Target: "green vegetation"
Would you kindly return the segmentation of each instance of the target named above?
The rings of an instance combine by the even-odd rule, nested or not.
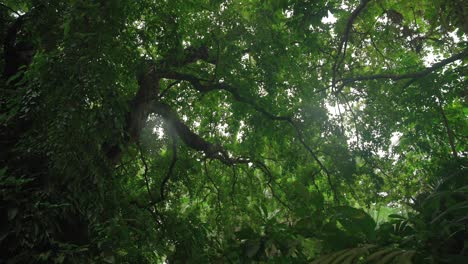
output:
[[[467,61],[468,7],[464,0],[223,0],[4,0],[0,2],[1,43],[0,118],[0,263],[406,263],[468,263],[468,151]]]

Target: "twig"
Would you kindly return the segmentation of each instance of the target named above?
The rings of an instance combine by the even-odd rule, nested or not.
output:
[[[289,205],[282,201],[280,197],[279,198],[274,190],[272,183],[275,183],[273,176],[270,170],[269,169],[263,162],[259,161],[255,161],[254,164],[258,165],[257,166],[264,174],[268,176],[267,186],[270,188],[273,198],[276,200],[287,209],[291,212],[292,212],[292,210]]]
[[[233,176],[233,178],[231,186],[231,199],[234,199],[235,187],[235,186],[237,182],[237,171],[235,166],[232,166]]]
[[[452,154],[455,159],[458,158],[458,154],[456,149],[453,131],[452,130],[449,125],[447,117],[445,114],[443,107],[439,98],[439,102],[436,102],[438,106],[440,114],[441,114],[444,126],[446,130],[447,135],[449,142],[449,144],[451,148]]]
[[[1,6],[9,10],[18,16],[18,17],[22,15],[17,11],[16,11],[10,7],[4,4],[5,3],[0,3],[0,7]]]
[[[290,123],[295,129],[297,135],[300,142],[303,146],[309,153],[316,162],[318,163],[321,168],[325,173],[326,174],[328,183],[333,193],[334,199],[337,203],[339,203],[339,199],[337,191],[331,179],[331,175],[327,168],[325,166],[315,154],[311,148],[312,147],[308,146],[304,140],[301,130],[298,127],[292,120]]]
[[[164,188],[171,176],[172,176],[173,170],[177,160],[177,147],[176,140],[172,137],[171,136],[172,150],[172,159],[169,167],[165,177],[164,177],[162,182],[160,186],[160,192],[161,200],[164,200],[165,198],[165,193]]]
[[[150,197],[151,203],[151,204],[155,204],[157,200],[153,197],[152,193],[150,188],[149,181],[147,174],[149,169],[148,170],[148,165],[146,160],[144,157],[143,152],[141,146],[139,142],[137,142],[137,145],[139,149],[140,157],[141,160],[144,166],[144,173],[143,175],[145,180],[147,192],[149,197]]]
[[[215,189],[217,198],[217,208],[219,209],[216,216],[216,220],[217,224],[219,222],[220,212],[221,206],[222,208],[221,201],[221,196],[220,191],[217,185],[211,177],[208,170],[206,160],[204,162],[204,167],[205,173],[207,177]]]

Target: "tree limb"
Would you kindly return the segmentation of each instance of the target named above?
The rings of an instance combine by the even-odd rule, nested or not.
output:
[[[154,113],[159,115],[165,120],[168,125],[178,136],[187,146],[197,151],[201,151],[205,154],[207,158],[216,159],[227,165],[230,165],[244,163],[248,163],[250,160],[240,157],[231,157],[225,149],[220,145],[211,143],[207,141],[192,131],[190,129],[185,123],[181,121],[176,112],[173,111],[168,105],[161,102],[157,102],[152,109]]]
[[[204,60],[209,61],[209,54],[208,49],[204,46],[201,47],[197,48],[190,47],[184,50],[183,56],[177,60],[173,58],[166,58],[158,62],[150,61],[143,59],[141,64],[144,66],[144,70],[136,75],[139,87],[136,94],[129,103],[129,107],[130,111],[127,113],[125,129],[126,135],[123,140],[125,143],[132,142],[137,142],[151,109],[151,105],[157,100],[165,94],[169,88],[178,83],[176,82],[171,84],[160,94],[160,86],[161,72],[165,72],[168,67],[181,66],[192,63],[198,60]],[[122,151],[118,145],[109,143],[103,146],[106,155],[112,163],[117,163],[120,159]]]
[[[201,79],[189,74],[185,74],[176,72],[166,72],[161,74],[164,78],[186,81],[190,83],[194,89],[202,93],[204,93],[216,90],[223,90],[229,92],[234,98],[237,101],[245,103],[249,105],[257,111],[265,115],[270,119],[280,121],[287,121],[292,118],[288,116],[277,116],[269,112],[262,108],[253,100],[249,98],[243,97],[238,91],[240,90],[228,84],[219,82],[211,83],[207,80]]]
[[[358,7],[353,11],[348,19],[345,30],[344,34],[342,37],[339,48],[338,47],[337,57],[333,66],[332,87],[334,88],[336,84],[336,78],[339,69],[344,60],[346,54],[347,46],[349,38],[350,33],[355,20],[358,16],[364,9],[366,6],[370,1],[371,0],[362,0]]]
[[[337,191],[332,182],[330,173],[326,167],[314,153],[310,146],[307,145],[303,138],[301,130],[291,116],[277,116],[267,111],[256,104],[254,100],[241,96],[236,88],[226,83],[205,83],[205,81],[189,74],[185,74],[174,72],[167,72],[161,75],[165,78],[187,81],[197,90],[203,93],[215,90],[224,90],[230,93],[237,101],[245,103],[272,120],[288,122],[295,130],[300,142],[325,173],[329,184],[334,194],[335,201],[339,200]],[[209,155],[213,151],[209,149],[208,143],[202,139],[197,139],[198,135],[193,134],[189,129],[184,127],[186,125],[179,125],[180,134],[182,137],[186,136],[185,143],[196,150],[204,151],[208,150]],[[218,159],[227,164],[232,164],[233,160],[228,158],[226,160],[226,155],[221,155],[222,159],[220,159],[218,154]],[[216,150],[220,151],[220,146],[217,146]],[[171,119],[175,121],[177,119],[172,117]],[[165,115],[169,117],[170,113]]]
[[[16,11],[10,7],[3,3],[0,3],[0,7],[1,6],[15,14],[15,15],[20,16],[22,15],[17,11]]]
[[[444,127],[445,127],[449,143],[452,153],[453,157],[456,159],[458,158],[458,154],[456,148],[454,136],[454,134],[449,124],[449,122],[446,115],[442,105],[440,101],[438,102],[436,102],[439,111],[441,115]]]
[[[424,77],[429,74],[453,62],[466,58],[468,55],[468,49],[461,52],[434,64],[431,66],[424,69],[420,71],[409,73],[404,74],[386,73],[378,74],[374,75],[351,77],[345,78],[338,81],[342,83],[337,91],[339,92],[348,84],[360,81],[364,81],[384,79],[389,79],[395,81],[406,79],[415,79]]]
[[[291,120],[289,123],[293,126],[296,132],[298,138],[300,142],[303,146],[309,153],[319,166],[325,173],[326,174],[328,183],[333,193],[334,200],[339,203],[339,198],[337,190],[335,186],[332,182],[330,173],[326,167],[315,154],[311,148],[305,141],[303,137],[301,129],[300,129],[296,123]]]
[[[161,183],[160,188],[160,198],[162,202],[165,198],[165,186],[172,175],[174,167],[177,161],[177,146],[176,142],[174,138],[172,138],[172,159],[170,165],[166,174]]]
[[[153,197],[150,186],[148,176],[148,170],[149,170],[147,162],[145,158],[144,157],[142,149],[139,143],[137,143],[139,150],[140,155],[140,159],[142,162],[144,166],[144,170],[143,174],[146,186],[147,192],[148,195],[151,201],[151,204],[154,204],[158,202],[158,199],[155,199],[155,197]]]

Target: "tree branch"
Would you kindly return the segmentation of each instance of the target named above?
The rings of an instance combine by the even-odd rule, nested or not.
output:
[[[175,81],[168,85],[164,90],[160,92],[159,97],[159,98],[163,98],[165,95],[169,90],[169,89],[178,84],[182,81],[178,80],[176,81]]]
[[[192,131],[190,129],[186,124],[181,121],[177,114],[168,105],[161,102],[154,103],[153,112],[159,115],[166,121],[168,125],[178,136],[187,146],[197,151],[201,151],[205,154],[207,158],[216,159],[227,165],[230,165],[244,163],[248,163],[250,160],[240,157],[234,158],[230,156],[226,150],[220,145],[211,143],[207,141]]]
[[[406,79],[415,79],[424,77],[429,74],[453,62],[466,58],[468,55],[468,49],[461,52],[434,64],[431,66],[424,69],[420,71],[409,73],[404,74],[386,73],[365,76],[361,76],[346,78],[337,81],[342,83],[337,91],[339,92],[348,84],[360,81],[364,81],[384,79],[389,79],[395,81]]]
[[[137,74],[137,79],[139,88],[136,94],[129,103],[129,107],[130,111],[127,113],[125,131],[127,134],[123,140],[125,142],[137,142],[140,136],[141,131],[145,124],[148,116],[151,110],[152,103],[164,95],[172,86],[178,84],[175,82],[170,85],[160,94],[160,79],[162,78],[161,73],[166,71],[165,69],[176,66],[181,66],[192,63],[198,60],[204,60],[209,61],[209,54],[208,49],[204,46],[202,46],[198,48],[190,47],[184,50],[182,58],[175,60],[172,58],[166,58],[157,62],[145,60],[142,60],[142,65],[144,65],[144,70]],[[103,145],[107,158],[113,163],[117,163],[120,159],[122,151],[118,145],[109,143]]]
[[[186,145],[195,150],[199,151],[203,151],[208,156],[214,155],[217,149],[214,145],[206,141],[198,135],[191,131],[190,128],[181,121],[178,116],[168,105],[161,102],[156,102],[153,108],[153,112],[163,117],[163,118],[167,123],[170,128],[173,129]]]
[[[292,212],[292,210],[290,206],[279,197],[277,195],[273,187],[272,183],[275,183],[273,176],[271,172],[267,166],[263,162],[257,161],[253,163],[257,165],[257,166],[264,174],[268,176],[267,186],[268,186],[271,191],[273,198],[276,200],[283,206],[291,212]]]
[[[353,11],[348,19],[345,30],[344,34],[342,37],[339,48],[338,47],[337,57],[333,66],[332,87],[334,88],[336,84],[336,77],[338,73],[338,71],[345,58],[347,47],[348,42],[350,33],[355,20],[358,16],[364,9],[366,6],[370,1],[371,0],[362,0],[358,7]]]
[[[160,197],[161,201],[165,200],[165,186],[172,175],[174,167],[177,161],[177,146],[176,142],[174,138],[173,137],[171,141],[172,149],[172,159],[169,167],[165,177],[163,179],[160,186]]]
[[[253,100],[245,97],[240,94],[238,89],[228,84],[218,82],[212,83],[207,80],[200,79],[192,75],[174,72],[165,72],[160,75],[164,78],[179,80],[189,82],[193,88],[202,93],[204,93],[216,90],[223,90],[229,92],[234,98],[237,101],[245,103],[249,105],[257,111],[265,115],[270,119],[280,121],[287,121],[292,118],[288,116],[277,116],[269,112],[262,108]]]
[[[242,164],[253,163],[265,173],[269,178],[268,185],[270,188],[275,199],[279,201],[284,206],[289,209],[288,205],[283,202],[279,197],[277,197],[271,184],[272,179],[272,175],[267,166],[260,161],[242,157],[233,158],[229,157],[227,151],[222,148],[222,146],[213,144],[208,142],[193,132],[178,118],[176,113],[167,105],[159,102],[155,106],[153,110],[157,114],[161,115],[165,119],[167,123],[177,134],[186,145],[195,150],[204,152],[208,159],[209,158],[216,159],[227,165]],[[161,199],[164,199],[163,188],[169,177],[175,162],[176,156],[174,157],[167,175],[161,186]],[[173,152],[175,156],[175,148]]]
[[[443,107],[440,101],[436,102],[436,103],[439,109],[438,109],[441,115],[444,127],[445,127],[449,143],[452,153],[453,157],[456,159],[458,158],[458,154],[456,148],[454,137],[454,134],[451,128],[450,127],[449,122],[446,115],[445,114]]]
[[[140,155],[140,159],[142,162],[144,166],[144,170],[143,174],[145,182],[148,195],[151,201],[151,204],[154,204],[158,202],[158,200],[154,198],[152,193],[151,190],[147,173],[148,173],[148,165],[146,160],[144,157],[142,149],[139,143],[137,143]]]
[[[20,16],[22,15],[17,11],[16,11],[10,7],[3,3],[0,3],[0,7],[1,6],[10,11],[19,17]]]
[[[307,145],[303,138],[301,129],[300,129],[295,121],[289,116],[277,116],[269,112],[257,105],[255,101],[249,98],[244,97],[238,93],[236,88],[226,83],[205,83],[205,80],[200,79],[192,75],[173,72],[167,72],[161,75],[165,78],[187,81],[197,90],[203,93],[215,90],[224,90],[230,93],[237,101],[245,103],[272,120],[288,122],[295,130],[300,142],[318,164],[327,176],[328,182],[333,193],[335,201],[339,202],[338,193],[332,182],[330,173],[326,167],[318,158],[312,150],[310,146]],[[183,126],[186,125],[179,125],[180,134],[184,137],[185,134],[187,138],[183,141],[188,145],[197,150],[207,152],[212,155],[212,150],[210,150],[211,145],[202,139],[197,139],[198,135],[196,135]],[[227,164],[238,163],[239,161],[232,160],[221,152],[221,160],[218,154],[217,158]],[[220,151],[220,146],[216,146],[215,150]],[[177,118],[172,117],[171,119],[175,121]],[[243,159],[242,163],[249,162],[244,160]],[[165,114],[168,118],[171,115]]]
[[[339,203],[339,199],[337,190],[335,186],[332,182],[330,173],[326,167],[315,154],[311,148],[305,141],[303,137],[301,129],[300,129],[296,123],[291,120],[289,123],[293,126],[296,132],[298,138],[300,142],[303,146],[309,153],[319,166],[325,173],[326,174],[328,183],[333,193],[334,200]]]

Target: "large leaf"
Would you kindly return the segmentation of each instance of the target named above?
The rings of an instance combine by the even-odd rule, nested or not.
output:
[[[376,224],[372,217],[363,210],[347,206],[334,207],[334,218],[337,219],[340,224],[352,235],[362,233],[369,239],[374,237]]]

